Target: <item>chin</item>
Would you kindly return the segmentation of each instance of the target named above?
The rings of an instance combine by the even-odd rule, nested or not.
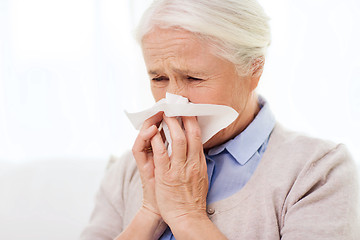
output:
[[[217,133],[206,142],[203,145],[204,150],[206,151],[211,148],[221,144],[224,142],[221,142],[221,137],[220,137],[222,134],[223,130],[221,130],[221,131]]]
[[[207,142],[203,144],[203,148],[205,151],[209,149],[210,147],[211,149],[211,146],[209,142],[210,142],[210,140],[208,141]]]
[[[211,148],[215,147],[224,143],[235,137],[238,133],[229,130],[231,130],[228,126],[227,128],[223,129],[217,133],[206,142],[203,145],[204,150],[206,151],[210,149]]]

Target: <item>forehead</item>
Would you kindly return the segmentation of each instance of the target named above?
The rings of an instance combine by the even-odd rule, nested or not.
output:
[[[195,44],[204,45],[204,42],[202,41],[193,33],[182,29],[170,28],[163,29],[158,27],[154,27],[151,31],[144,36],[142,42],[142,47],[144,48],[153,46],[154,47],[157,45],[169,45],[174,44],[178,42],[184,44]]]
[[[176,65],[176,67],[193,68],[209,68],[221,59],[212,54],[212,46],[202,39],[201,39],[195,34],[185,30],[179,29],[168,29],[154,28],[152,31],[145,35],[142,41],[142,48],[145,61],[148,68],[152,68],[159,64]]]
[[[149,55],[155,57],[167,57],[167,55],[173,55],[178,57],[199,58],[212,53],[211,49],[209,44],[205,41],[201,39],[195,34],[185,30],[179,29],[167,29],[155,28],[145,36],[142,41],[142,48],[145,55]]]

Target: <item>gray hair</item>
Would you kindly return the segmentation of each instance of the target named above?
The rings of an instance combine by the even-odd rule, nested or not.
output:
[[[269,19],[260,5],[256,0],[154,0],[150,7],[145,11],[136,31],[136,36],[137,40],[140,44],[144,36],[152,30],[155,26],[163,29],[172,28],[177,28],[186,30],[192,32],[216,47],[214,54],[227,60],[234,63],[238,72],[245,75],[257,68],[259,63],[263,64],[267,48],[270,44],[271,38],[270,34]]]

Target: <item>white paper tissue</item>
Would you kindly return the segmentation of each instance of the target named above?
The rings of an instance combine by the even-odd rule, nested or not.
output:
[[[202,138],[202,143],[206,142],[218,132],[228,126],[238,117],[238,113],[232,108],[224,105],[202,104],[195,104],[188,101],[188,99],[181,96],[169,93],[166,93],[166,98],[162,99],[155,103],[155,105],[149,109],[140,112],[134,113],[125,112],[130,121],[137,130],[141,128],[144,121],[162,110],[167,117],[193,116],[197,116],[198,122],[201,130]],[[162,123],[166,139],[168,142],[170,147],[168,147],[169,155],[171,154],[171,140],[169,131],[164,121]],[[181,117],[177,119],[181,121]]]

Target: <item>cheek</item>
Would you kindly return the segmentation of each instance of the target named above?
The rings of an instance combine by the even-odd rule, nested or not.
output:
[[[227,91],[219,86],[220,87],[210,88],[195,88],[190,90],[189,93],[189,98],[191,102],[195,103],[212,104],[225,105],[229,105],[229,100],[231,97],[227,93]]]
[[[153,97],[156,102],[164,98],[165,98],[166,94],[166,88],[159,88],[151,86],[151,90]]]
[[[202,88],[193,88],[189,95],[190,97],[190,101],[194,103],[201,103],[210,104],[225,105],[231,107],[238,111],[240,111],[244,108],[244,104],[246,104],[248,96],[248,93],[245,86],[240,82],[231,82],[233,81],[222,84],[217,84],[210,87]]]
[[[239,82],[235,83],[234,82],[234,86],[231,90],[232,96],[231,102],[232,100],[232,107],[239,112],[242,112],[243,110],[246,106],[251,96],[251,91],[246,80],[247,79],[241,79]]]

